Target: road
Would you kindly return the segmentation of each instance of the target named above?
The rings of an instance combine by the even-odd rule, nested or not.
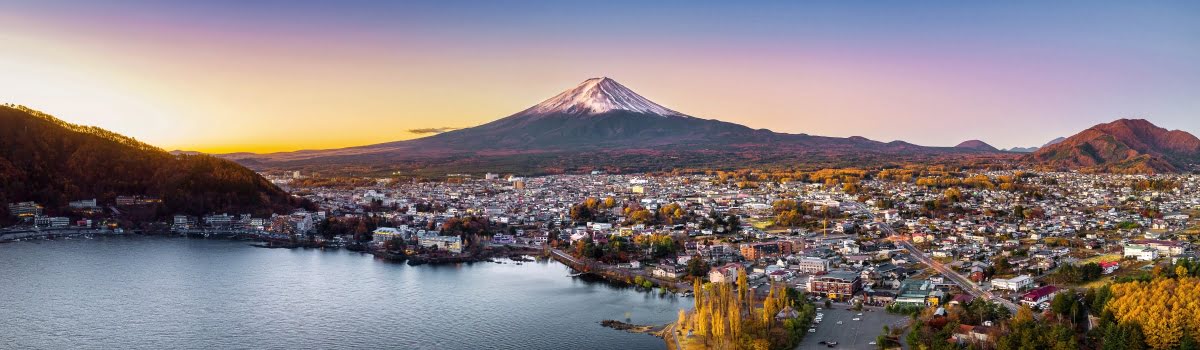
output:
[[[1017,312],[1017,305],[1005,299],[999,297],[988,291],[981,288],[976,284],[950,268],[930,258],[922,251],[914,246],[907,239],[894,239],[893,241],[910,252],[911,255],[923,263],[931,267],[956,284],[962,289],[977,298],[983,298],[990,301],[998,303],[1006,307],[1014,314]],[[886,233],[892,237],[899,237],[892,228],[885,223],[879,226]]]

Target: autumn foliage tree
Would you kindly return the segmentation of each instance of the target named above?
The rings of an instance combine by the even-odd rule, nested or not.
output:
[[[1200,279],[1189,276],[1179,278],[1158,278],[1148,282],[1135,282],[1119,283],[1111,285],[1111,296],[1103,310],[1111,313],[1118,324],[1136,324],[1141,328],[1147,345],[1153,349],[1169,349],[1174,348],[1185,342],[1194,342],[1200,333]]]
[[[750,289],[747,276],[741,271],[735,284],[725,283],[711,283],[703,284],[697,279],[692,286],[695,292],[694,307],[691,313],[683,315],[684,321],[680,323],[693,331],[695,335],[700,336],[707,347],[715,349],[773,349],[792,348],[797,344],[815,313],[815,308],[812,304],[798,302],[803,298],[796,292],[789,292],[784,285],[773,285],[767,295],[760,299],[755,297],[754,291]],[[776,317],[786,309],[796,310],[798,317]]]

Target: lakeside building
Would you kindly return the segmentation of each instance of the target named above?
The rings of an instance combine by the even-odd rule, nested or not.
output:
[[[211,227],[228,227],[232,224],[234,217],[230,215],[222,213],[224,214],[209,215],[204,217],[205,224]]]
[[[17,217],[35,217],[41,215],[43,207],[40,205],[32,201],[25,202],[12,203],[8,205],[8,210],[11,215]]]
[[[380,227],[372,232],[372,239],[373,243],[381,244],[388,241],[395,239],[403,239],[404,237],[403,233],[399,229],[392,227]]]
[[[736,263],[729,263],[722,266],[712,268],[709,273],[709,281],[715,283],[732,283],[736,281],[739,272],[745,268],[741,265]]]
[[[34,225],[37,227],[60,228],[66,227],[70,225],[70,219],[66,217],[53,217],[39,216],[34,218]]]
[[[462,245],[461,238],[457,236],[424,236],[419,238],[418,244],[427,248],[435,248],[457,254],[462,252]]]
[[[176,230],[189,229],[194,228],[195,224],[194,220],[190,216],[184,215],[174,215],[172,223],[172,227]]]
[[[115,202],[117,206],[136,206],[158,204],[162,202],[161,199],[146,196],[142,196],[138,195],[138,196],[117,196]]]
[[[69,202],[69,207],[76,210],[87,210],[94,209],[98,208],[97,201],[98,200],[94,199],[78,200]]]

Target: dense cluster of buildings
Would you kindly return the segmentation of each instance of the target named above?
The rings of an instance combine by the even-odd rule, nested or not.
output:
[[[321,210],[258,218],[247,215],[212,214],[200,217],[176,215],[171,225],[177,229],[250,229],[288,235],[312,235],[326,219],[372,218],[380,223],[369,236],[376,247],[395,240],[457,254],[465,249],[462,237],[442,232],[449,221],[470,217],[502,229],[490,232],[483,244],[540,246],[552,240],[568,245],[584,240],[600,245],[621,236],[630,240],[646,235],[671,237],[677,247],[665,258],[651,251],[633,252],[619,267],[643,271],[650,277],[685,279],[691,261],[703,261],[708,272],[699,277],[715,282],[733,282],[742,271],[757,285],[783,282],[821,297],[880,305],[894,304],[933,305],[950,301],[948,296],[964,294],[964,287],[921,261],[937,260],[982,289],[993,291],[1012,301],[1038,304],[1054,292],[1044,278],[1063,265],[1099,260],[1105,275],[1164,259],[1194,259],[1196,254],[1186,232],[1195,232],[1200,203],[1200,177],[1193,175],[1114,175],[1067,173],[1038,173],[1022,178],[1020,191],[996,186],[957,186],[962,197],[948,200],[945,187],[870,178],[860,180],[854,193],[824,183],[760,182],[753,186],[739,186],[711,175],[652,176],[595,174],[534,177],[454,174],[448,181],[424,182],[383,179],[359,188],[305,188],[302,194]],[[773,205],[782,199],[801,203],[827,215],[807,218],[799,228],[771,225],[777,214]],[[42,216],[42,208],[33,202],[8,203],[9,213],[39,225],[69,225],[72,221]],[[585,216],[571,209],[588,200],[610,203],[595,206]],[[157,199],[124,196],[117,205],[144,205]],[[85,210],[99,208],[94,199],[72,202],[70,207]],[[1016,177],[1013,171],[961,175],[991,178]],[[651,212],[659,220],[639,220],[633,211]],[[283,184],[300,176],[291,173],[271,178]],[[1171,184],[1154,189],[1133,185],[1149,182]],[[897,242],[912,242],[919,250],[906,249]]]

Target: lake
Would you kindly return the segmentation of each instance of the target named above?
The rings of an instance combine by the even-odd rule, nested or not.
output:
[[[5,348],[90,349],[289,349],[305,348],[486,349],[663,349],[663,340],[644,334],[633,334],[601,327],[600,320],[615,319],[641,324],[661,324],[673,321],[679,308],[691,305],[690,298],[667,297],[569,276],[570,268],[555,262],[487,263],[434,266],[410,266],[378,260],[371,256],[343,250],[295,250],[254,248],[246,242],[158,237],[132,236],[0,244],[0,342]]]

